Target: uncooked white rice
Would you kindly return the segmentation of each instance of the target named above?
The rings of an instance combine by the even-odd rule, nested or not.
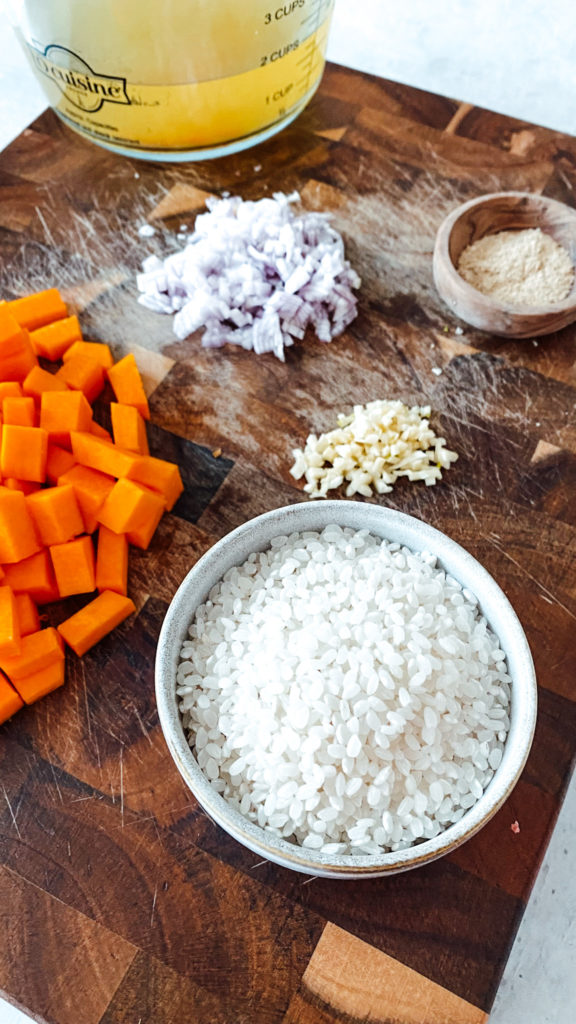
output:
[[[379,854],[402,849],[435,836],[460,818],[478,800],[499,765],[509,726],[510,682],[503,650],[478,608],[476,598],[436,565],[436,557],[383,541],[367,532],[328,526],[322,531],[276,537],[266,551],[252,554],[243,565],[230,569],[197,611],[182,649],[176,684],[185,729],[200,766],[217,792],[249,819],[280,837],[327,854]]]

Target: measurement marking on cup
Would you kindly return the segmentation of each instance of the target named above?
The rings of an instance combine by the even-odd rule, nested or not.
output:
[[[313,54],[315,47],[315,43],[313,39],[312,41],[307,44],[303,56],[296,62],[296,66],[304,65],[308,61],[310,60],[310,56]]]
[[[319,21],[319,16],[323,8],[329,9],[331,0],[313,0],[312,10],[299,24],[304,25],[316,19],[316,28],[318,27]]]
[[[301,81],[296,84],[299,89],[302,83],[304,91],[308,91],[315,64],[315,56],[318,43],[317,37],[321,22],[321,17],[323,9],[325,5],[325,0],[313,0],[312,10],[306,21],[314,19],[314,23],[312,29],[312,37],[310,41],[307,45],[303,57],[298,61],[298,65],[302,64],[302,68],[305,73]]]

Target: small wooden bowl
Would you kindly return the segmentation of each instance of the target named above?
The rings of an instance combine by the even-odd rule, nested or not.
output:
[[[461,205],[444,220],[437,233],[433,258],[433,270],[435,285],[441,297],[458,317],[475,327],[498,336],[524,338],[548,334],[559,330],[576,320],[576,275],[569,295],[562,302],[546,305],[524,307],[505,304],[481,293],[462,278],[456,268],[461,254],[466,246],[485,236],[507,230],[539,228],[567,250],[572,261],[576,266],[576,211],[562,203],[539,195],[512,191],[485,195]]]

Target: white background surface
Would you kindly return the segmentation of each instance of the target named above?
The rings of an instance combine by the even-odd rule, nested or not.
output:
[[[337,0],[328,56],[334,61],[576,135],[576,8],[573,0],[438,0],[424,0]],[[576,784],[571,786],[502,981],[490,1024],[573,1024],[576,1020],[576,890],[574,854],[576,847]],[[0,0],[0,150],[44,108],[44,101],[2,13]],[[0,1000],[0,1024],[24,1024],[29,1018]]]

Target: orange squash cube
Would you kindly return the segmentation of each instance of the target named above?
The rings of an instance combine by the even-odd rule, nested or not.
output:
[[[140,413],[134,406],[124,405],[112,402],[110,406],[114,441],[117,446],[142,455],[149,455],[149,450],[145,422]]]
[[[166,507],[162,496],[137,483],[121,478],[114,486],[100,510],[97,516],[98,521],[116,533],[132,533],[137,537],[151,537]],[[131,541],[128,535],[129,541],[143,547],[148,546],[146,542]]]
[[[99,591],[110,590],[123,595],[127,594],[128,566],[128,542],[125,534],[116,534],[103,525],[99,525],[96,565],[96,586]]]
[[[2,403],[2,409],[3,423],[8,424],[33,427],[36,425],[36,409],[33,397],[5,397]]]
[[[28,511],[24,495],[19,490],[12,490],[5,487],[0,487],[0,561],[3,565],[5,576],[8,577],[9,567],[12,563],[18,563],[39,551],[40,547],[32,519]],[[11,583],[7,577],[6,582]]]
[[[41,484],[35,482],[19,480],[19,479],[11,477],[6,477],[3,482],[3,486],[9,489],[22,492],[26,496],[36,492],[41,489]]]
[[[86,532],[91,533],[97,528],[97,514],[114,485],[113,477],[81,465],[76,465],[57,479],[60,485],[71,484],[75,490],[76,496],[83,518]]]
[[[82,355],[87,356],[99,363],[103,369],[108,369],[114,365],[113,357],[110,349],[107,344],[98,342],[89,342],[82,340],[78,340],[63,354],[64,363],[78,355]]]
[[[133,470],[140,457],[133,453],[124,451],[108,441],[95,436],[89,433],[71,432],[72,451],[80,464],[117,478],[127,476],[129,472]]]
[[[97,360],[83,354],[79,354],[72,357],[61,366],[56,375],[59,379],[67,384],[71,389],[83,392],[89,402],[93,402],[103,389],[105,381],[104,369]]]
[[[27,498],[27,507],[33,518],[37,531],[42,543],[46,546],[64,543],[84,532],[84,521],[77,500],[74,488],[70,485],[63,485],[41,490]]]
[[[92,421],[92,409],[84,394],[80,391],[67,391],[66,393],[46,392],[41,396],[40,426],[48,432],[50,442],[61,446],[70,447],[70,432],[75,431],[89,431]]]
[[[0,363],[5,359],[20,352],[22,343],[23,333],[22,328],[11,314],[7,310],[7,304],[0,308]]]
[[[16,320],[20,325],[32,331],[44,325],[60,319],[66,317],[68,313],[66,306],[58,290],[54,288],[29,295],[7,303],[5,308]]]
[[[67,392],[68,388],[63,381],[59,380],[57,375],[52,374],[38,366],[34,366],[27,375],[22,385],[24,394],[39,400],[44,392],[56,392],[60,393]]]
[[[108,377],[114,391],[117,401],[122,404],[134,406],[146,420],[150,418],[148,403],[141,378],[134,356],[131,352],[107,371]]]
[[[144,550],[148,548],[160,520],[150,520],[127,532],[126,536],[129,544]]]
[[[71,316],[55,321],[30,332],[30,340],[36,354],[51,361],[56,361],[62,358],[74,343],[82,337],[79,322],[77,316]]]
[[[65,678],[65,659],[63,653],[61,659],[36,672],[30,674],[21,679],[15,680],[14,685],[18,693],[28,706],[64,684]]]
[[[0,674],[0,725],[10,719],[14,713],[21,709],[23,705],[22,699],[9,683],[4,676]]]
[[[90,433],[98,438],[104,439],[110,443],[113,443],[112,435],[103,427],[95,421],[90,424],[89,434]]]
[[[104,591],[97,597],[77,613],[58,626],[58,631],[66,642],[79,657],[85,654],[89,649],[117,626],[136,610],[133,602],[128,598],[111,591]]]
[[[54,576],[48,550],[43,549],[37,553],[14,564],[4,565],[5,577],[5,583],[10,585],[16,594],[27,593],[36,604],[45,604],[60,599]]]
[[[15,381],[6,382],[2,381],[0,384],[0,408],[2,405],[4,398],[9,397],[22,397],[23,393],[21,385],[19,382]]]
[[[0,462],[1,472],[4,477],[14,477],[18,479],[41,483],[45,481],[48,440],[48,433],[40,427],[28,427],[9,424],[4,424],[2,431],[2,439],[0,453]]]
[[[159,493],[164,497],[167,511],[171,510],[178,498],[182,494],[184,487],[178,466],[173,463],[150,456],[145,456],[134,462],[127,472],[126,477],[142,484]]]
[[[16,681],[41,670],[54,663],[62,660],[63,654],[60,636],[54,628],[48,627],[22,638],[20,653],[11,657],[5,656],[0,656],[0,666],[11,681]]]
[[[76,465],[76,460],[73,454],[67,450],[57,445],[53,444],[49,441],[46,468],[46,478],[49,483],[53,485],[57,483],[60,476],[66,473]]]
[[[31,598],[28,593],[18,593],[14,596],[21,637],[40,630],[40,623],[38,611],[34,602]]]
[[[21,635],[19,619],[14,594],[10,586],[4,584],[0,589],[0,657],[5,655],[12,656],[20,653],[21,645]]]
[[[85,535],[67,542],[50,546],[50,553],[59,593],[61,598],[75,594],[89,593],[95,590],[95,565],[93,544],[90,536]]]
[[[27,332],[18,325],[14,318],[5,312],[7,305],[0,307],[0,379],[4,382],[15,382],[22,381],[33,367],[37,365],[37,359]]]

